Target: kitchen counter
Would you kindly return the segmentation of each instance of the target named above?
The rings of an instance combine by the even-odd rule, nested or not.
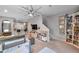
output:
[[[24,43],[24,35],[22,35],[16,36],[13,35],[9,36],[0,36],[0,45],[2,45],[2,47],[0,47],[0,49],[3,49],[1,51],[5,49],[9,48],[13,46],[15,46],[19,44]],[[6,45],[7,45],[7,46],[6,47]],[[5,47],[4,48],[4,46],[5,46]]]
[[[0,49],[0,53],[27,53],[31,52],[31,46],[28,40],[27,42],[24,38],[25,38],[24,35],[15,36],[13,35],[11,36],[1,36],[0,39],[0,47],[1,45]]]
[[[0,41],[2,41],[13,40],[16,38],[20,38],[25,36],[23,35],[18,35],[14,36],[16,35],[13,35],[9,36],[0,36]]]

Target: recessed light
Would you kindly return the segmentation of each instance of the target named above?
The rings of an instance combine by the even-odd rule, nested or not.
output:
[[[34,16],[31,14],[29,14],[29,16]]]
[[[49,5],[49,7],[52,7],[52,5]]]
[[[6,13],[9,11],[6,9],[3,11]]]
[[[11,23],[8,21],[4,21],[4,23]]]

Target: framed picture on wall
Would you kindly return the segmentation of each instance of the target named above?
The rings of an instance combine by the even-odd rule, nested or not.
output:
[[[11,22],[7,20],[3,20],[5,21],[2,21],[2,32],[11,32]]]

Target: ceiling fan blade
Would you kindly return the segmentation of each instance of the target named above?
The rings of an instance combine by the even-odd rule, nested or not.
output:
[[[25,13],[19,12],[19,15],[28,15],[28,13]]]
[[[24,14],[24,16],[28,16],[30,14]]]
[[[37,12],[37,14],[42,15],[42,13],[41,12]]]
[[[21,9],[19,9],[23,12],[29,12],[27,10]]]
[[[23,7],[25,6],[21,7],[25,10],[25,12],[29,13],[27,14],[31,13],[28,7]]]
[[[41,9],[43,7],[40,7],[34,11],[34,13]]]
[[[26,7],[22,6],[23,9],[29,11],[28,7]]]
[[[32,4],[31,6],[32,12],[34,10]]]
[[[38,7],[40,8],[36,9],[37,11],[41,9],[43,7]]]

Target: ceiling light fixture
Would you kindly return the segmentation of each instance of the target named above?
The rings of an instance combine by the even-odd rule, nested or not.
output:
[[[9,11],[6,9],[3,11],[6,13]]]
[[[49,5],[49,7],[52,7],[52,5]]]
[[[31,5],[28,7],[24,7],[24,6],[20,8],[24,9],[25,15],[33,17],[34,16],[38,16],[36,15],[42,14],[38,11],[43,7],[40,7],[36,9],[33,9],[35,8]],[[30,10],[29,8],[30,6]]]
[[[29,14],[29,16],[34,16],[31,14]]]

